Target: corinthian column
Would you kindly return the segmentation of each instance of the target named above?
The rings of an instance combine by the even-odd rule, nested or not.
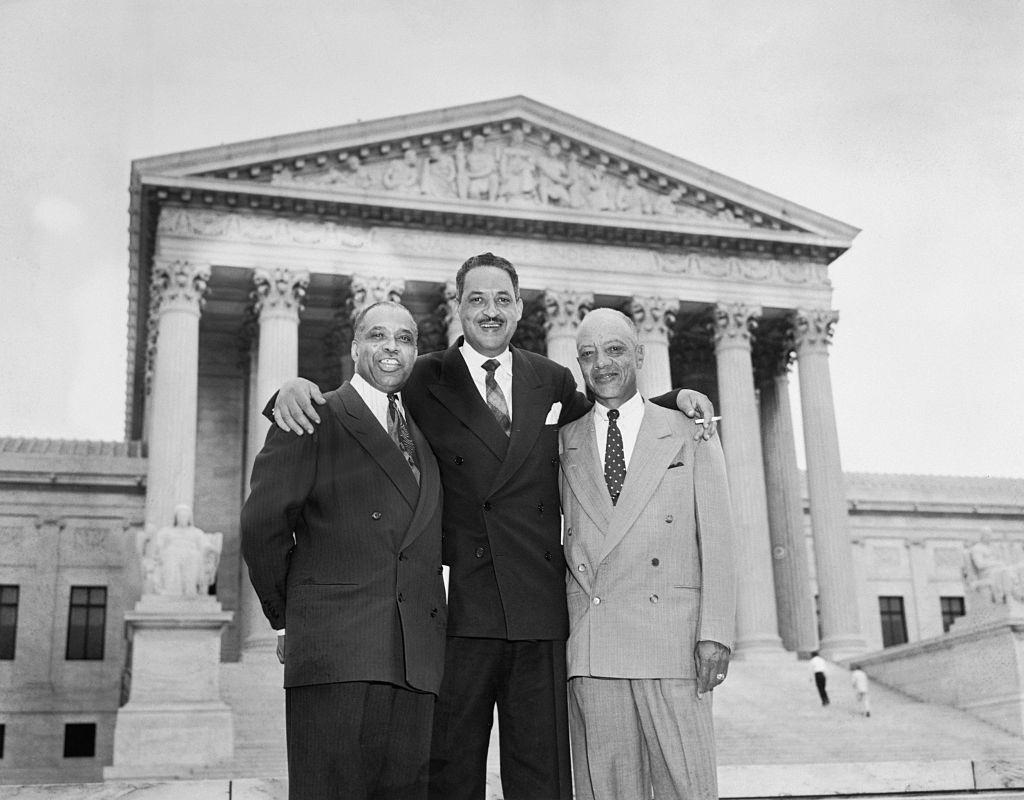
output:
[[[822,635],[821,651],[831,658],[839,658],[864,651],[866,645],[860,630],[854,579],[851,568],[852,555],[848,531],[845,487],[840,458],[827,351],[839,313],[829,310],[798,310],[793,316],[806,454],[807,476]]]
[[[644,347],[644,361],[642,369],[637,374],[639,392],[646,397],[658,396],[672,388],[668,336],[678,308],[678,300],[653,296],[633,296],[630,307],[630,314],[637,328],[639,341]]]
[[[350,297],[347,301],[350,322],[353,323],[360,311],[374,303],[388,301],[400,303],[405,289],[405,284],[403,280],[380,276],[370,276],[358,274],[354,274],[351,279]],[[347,350],[341,355],[343,379],[350,379],[353,373],[353,365],[350,352]]]
[[[818,648],[816,624],[804,532],[803,514],[789,391],[789,368],[792,357],[792,341],[788,338],[759,361],[761,372],[759,385],[761,428],[775,592],[779,621],[779,631],[784,647],[791,651],[809,653]]]
[[[733,546],[738,575],[736,653],[741,656],[781,651],[778,629],[772,571],[764,470],[751,356],[751,331],[761,313],[760,307],[737,303],[718,303],[714,309],[714,337],[722,418],[721,433],[729,477],[736,533]]]
[[[463,333],[461,321],[459,314],[459,303],[457,295],[457,285],[453,279],[445,283],[444,292],[444,300],[441,308],[443,322],[445,326],[448,345],[452,346]]]
[[[149,427],[146,508],[146,524],[159,528],[172,524],[174,507],[180,503],[193,507],[194,494],[197,412],[199,319],[210,276],[209,266],[182,261],[158,260],[154,265],[151,282],[152,310],[156,317],[156,350],[153,360],[151,423]]]
[[[579,388],[584,386],[583,379],[577,360],[576,335],[579,324],[583,317],[593,306],[594,301],[593,294],[569,289],[562,291],[547,289],[544,294],[544,303],[546,314],[545,326],[548,357],[570,369]]]
[[[309,272],[284,269],[256,269],[254,275],[253,308],[259,324],[258,348],[255,364],[254,390],[251,394],[249,411],[247,477],[251,474],[253,460],[262,447],[270,424],[262,414],[266,402],[282,383],[298,375],[298,323],[309,281]],[[276,639],[263,614],[257,597],[248,580],[244,579],[241,599],[241,619],[244,651],[274,648]]]

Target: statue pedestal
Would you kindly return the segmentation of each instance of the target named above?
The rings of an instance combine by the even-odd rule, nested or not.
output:
[[[213,597],[144,595],[133,611],[124,614],[132,636],[132,675],[129,701],[117,712],[112,766],[104,768],[104,779],[171,778],[190,777],[196,769],[231,760],[234,755],[232,710],[221,700],[219,682],[221,633],[232,618]]]

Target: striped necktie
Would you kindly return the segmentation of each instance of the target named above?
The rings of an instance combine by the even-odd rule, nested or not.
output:
[[[420,472],[416,459],[416,449],[405,419],[397,403],[398,396],[394,393],[388,393],[388,433],[401,451],[418,482],[420,478]]]
[[[506,436],[510,436],[511,430],[511,422],[505,397],[495,378],[495,371],[501,365],[496,359],[489,359],[482,364],[482,368],[487,372],[485,381],[486,397],[487,404]]]

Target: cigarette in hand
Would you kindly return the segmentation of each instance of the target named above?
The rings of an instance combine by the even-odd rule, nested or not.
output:
[[[699,418],[694,420],[696,424],[704,424],[708,421],[704,418]],[[710,422],[716,422],[721,420],[723,418],[720,416],[714,416],[710,418]]]

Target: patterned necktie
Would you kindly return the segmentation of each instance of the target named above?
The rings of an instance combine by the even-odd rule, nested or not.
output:
[[[416,449],[406,422],[397,402],[398,396],[394,393],[388,393],[388,430],[389,434],[401,451],[418,482],[420,478],[420,471],[417,465],[416,456]]]
[[[487,372],[485,383],[487,404],[506,436],[510,436],[511,428],[511,422],[505,397],[495,378],[495,371],[500,365],[496,359],[489,359],[482,364],[482,368]]]
[[[623,441],[621,433],[616,421],[620,414],[615,408],[607,411],[608,425],[605,454],[605,464],[604,469],[606,482],[613,505],[617,503],[625,478],[626,472]]]

